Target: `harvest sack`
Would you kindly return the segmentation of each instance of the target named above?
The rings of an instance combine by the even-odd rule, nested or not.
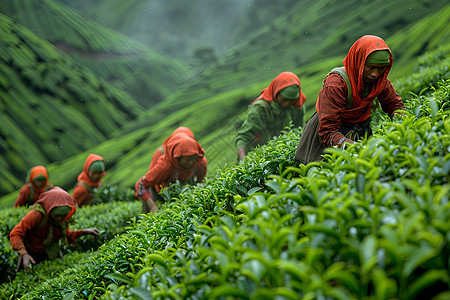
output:
[[[295,159],[299,161],[302,164],[307,164],[314,161],[319,161],[323,159],[322,157],[325,147],[319,139],[319,120],[318,113],[315,112],[306,125],[299,142],[295,155]],[[347,138],[356,141],[368,136],[372,135],[372,131],[370,127],[371,117],[362,122],[354,124],[344,122],[343,121],[339,130]]]

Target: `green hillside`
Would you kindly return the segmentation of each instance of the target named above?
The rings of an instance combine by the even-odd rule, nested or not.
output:
[[[96,53],[129,53],[130,49],[142,49],[141,55],[160,59],[162,69],[177,70],[166,59],[117,33],[82,18],[78,13],[55,1],[9,1],[0,3],[0,174],[0,194],[9,193],[0,198],[0,299],[275,299],[375,299],[442,300],[450,298],[450,7],[446,1],[360,1],[297,1],[289,10],[266,24],[259,19],[257,29],[244,21],[234,34],[245,39],[198,76],[181,75],[164,87],[167,97],[147,110],[128,90],[131,71],[119,74],[133,64],[141,65],[144,77],[146,62],[128,57],[130,65],[116,64],[112,58],[90,67]],[[299,166],[294,156],[303,128],[287,130],[264,146],[251,152],[237,165],[233,139],[251,101],[281,71],[289,70],[299,75],[307,101],[308,116],[312,111],[325,74],[332,68],[340,65],[353,41],[365,34],[375,34],[384,38],[394,54],[394,66],[389,78],[405,103],[406,112],[391,119],[378,109],[372,116],[373,136],[344,148],[327,148],[324,161]],[[12,250],[7,235],[29,210],[12,207],[28,168],[38,163],[47,165],[52,184],[71,190],[89,152],[105,157],[107,170],[103,182],[114,186],[103,189],[91,206],[77,208],[70,229],[98,227],[100,238],[80,237],[76,245],[63,246],[64,257],[33,265],[31,271],[15,271],[18,254]],[[133,184],[147,171],[153,151],[179,125],[190,127],[206,152],[208,175],[205,181],[195,186],[181,187],[178,182],[161,191],[164,199],[155,213],[139,216],[141,202],[133,198]],[[89,39],[89,32],[101,35],[100,51],[94,50],[95,38]],[[118,77],[112,82],[96,73],[106,69]],[[69,39],[57,32],[68,19],[65,30]],[[124,10],[138,1],[121,1]],[[51,31],[66,41],[59,45]],[[50,27],[42,23],[46,17],[54,24]],[[45,15],[40,22],[27,20]],[[160,80],[170,80],[170,70]],[[151,76],[136,85],[145,85]]]
[[[340,15],[339,21],[344,23],[337,35],[335,29],[325,25],[323,36],[330,36],[324,41],[320,43],[320,36],[290,40],[283,34],[268,35],[269,31],[279,26],[281,31],[290,15],[274,20],[274,25],[269,25],[260,29],[259,34],[255,35],[243,45],[235,48],[218,64],[211,67],[198,77],[189,82],[154,108],[139,116],[136,122],[127,124],[121,131],[125,136],[117,140],[124,140],[137,135],[141,137],[130,152],[122,156],[123,160],[116,166],[120,172],[111,171],[116,175],[104,180],[117,184],[125,184],[132,186],[134,180],[146,172],[152,152],[178,125],[189,126],[205,149],[209,164],[209,172],[213,175],[217,167],[236,162],[236,154],[234,146],[235,127],[242,119],[251,100],[258,95],[260,90],[266,87],[276,74],[284,70],[291,70],[298,74],[302,83],[302,88],[308,99],[306,104],[311,114],[324,75],[333,67],[342,64],[342,60],[352,42],[341,43],[341,36],[351,36],[358,37],[366,32],[360,28],[356,34],[353,27],[346,26],[359,21],[360,15],[367,14],[366,23],[379,24],[377,28],[372,28],[369,33],[388,32],[385,28],[394,22],[394,14],[389,16],[393,19],[379,17],[392,9],[398,13],[406,8],[405,2],[398,1],[394,4],[388,4],[376,13],[368,14],[378,3],[359,7],[360,14],[352,14],[346,19]],[[436,4],[434,12],[428,7],[428,14],[419,8],[428,6],[428,2],[416,3],[415,8],[418,12],[408,17],[410,23],[403,25],[401,31],[384,36],[394,53],[394,67],[390,78],[394,79],[414,71],[415,64],[411,62],[421,53],[434,49],[450,41],[450,5]],[[292,15],[298,15],[298,10],[305,9],[304,14],[310,18],[312,23],[294,22],[297,26],[288,29],[293,32],[303,32],[309,28],[316,28],[324,20],[313,18],[313,12],[317,16],[323,4],[317,3],[306,7],[299,3]],[[275,45],[285,45],[279,50],[292,53],[278,54],[278,47],[258,52],[258,45],[264,44],[265,39]],[[318,53],[337,54],[335,48],[341,47],[341,56],[324,55],[319,60]],[[343,1],[341,11],[350,10],[351,5]],[[304,57],[302,62],[294,62],[295,57]],[[336,43],[331,43],[333,35]],[[385,23],[374,21],[382,19]],[[295,47],[299,43],[303,47]],[[131,168],[126,167],[131,164]]]
[[[0,120],[1,152],[0,175],[3,179],[0,183],[1,195],[14,191],[16,187],[22,185],[27,170],[34,165],[59,161],[106,141],[113,132],[137,116],[143,108],[127,93],[115,88],[88,70],[81,67],[69,57],[60,53],[49,43],[38,38],[28,30],[4,15],[0,14],[0,48],[2,54],[0,58],[0,103],[1,111]]]
[[[129,122],[114,132],[107,141],[55,164],[48,165],[53,183],[68,189],[72,187],[88,153],[98,153],[106,158],[108,171],[103,182],[130,187],[146,172],[153,152],[176,127],[181,125],[190,127],[206,151],[209,175],[213,175],[218,167],[235,163],[236,157],[233,141],[237,126],[242,119],[251,100],[281,71],[289,70],[298,74],[302,83],[302,88],[308,98],[306,106],[311,114],[324,75],[333,67],[339,65],[354,40],[364,34],[376,34],[384,37],[394,54],[394,65],[390,78],[394,80],[415,70],[416,64],[411,62],[420,54],[435,49],[449,41],[450,7],[445,1],[418,1],[414,2],[398,0],[389,2],[379,1],[364,2],[356,1],[329,2],[325,1],[311,2],[300,1],[285,14],[278,17],[252,34],[240,44],[229,51],[225,57],[198,76],[192,77],[160,103],[140,114],[135,121]],[[0,199],[1,205],[11,205],[17,195],[13,193]]]
[[[373,116],[373,136],[344,149],[328,148],[324,161],[298,166],[293,157],[302,132],[301,127],[285,133],[249,154],[240,164],[223,168],[198,186],[181,188],[178,183],[162,191],[165,201],[157,212],[136,217],[126,217],[138,209],[138,202],[119,202],[113,194],[109,203],[79,208],[76,213],[76,228],[98,225],[105,239],[99,249],[89,251],[89,245],[98,241],[81,240],[74,252],[65,249],[65,257],[35,265],[30,272],[12,272],[17,253],[12,253],[5,234],[25,213],[25,209],[1,208],[0,256],[5,258],[0,266],[4,270],[13,274],[0,288],[0,297],[10,299],[283,299],[425,299],[440,300],[449,298],[450,218],[449,202],[450,90],[448,45],[412,61],[419,67],[411,74],[399,79],[398,90],[430,89],[405,101],[406,111],[392,120],[378,111]],[[118,232],[125,218],[129,223],[124,232]]]
[[[77,12],[55,0],[27,0],[21,1],[8,0],[0,2],[0,12],[13,18],[19,23],[29,29],[41,38],[53,44],[60,51],[68,54],[80,64],[90,69],[96,75],[118,88],[125,90],[139,103],[144,107],[148,108],[163,99],[193,74],[186,64],[158,53],[138,42],[118,32],[103,27],[97,23],[82,17]]]

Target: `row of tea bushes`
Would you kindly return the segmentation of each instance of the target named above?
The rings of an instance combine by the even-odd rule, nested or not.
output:
[[[436,110],[437,104],[449,98],[450,82],[446,82],[428,98],[420,97],[412,99],[410,108],[421,107],[419,116],[409,114],[397,122],[383,122],[374,137],[345,151],[331,149],[325,162],[296,168],[290,167],[280,175],[271,175],[271,180],[264,182],[276,193],[258,192],[248,197],[237,196],[239,190],[232,193],[237,214],[224,213],[216,215],[197,225],[197,235],[191,247],[170,247],[161,252],[150,251],[142,260],[147,263],[137,272],[116,274],[114,279],[126,285],[119,287],[111,285],[105,299],[139,299],[151,296],[155,299],[225,299],[229,297],[243,299],[265,298],[270,299],[367,299],[373,297],[377,299],[401,298],[406,299],[444,299],[449,296],[450,220],[449,200],[450,190],[448,179],[450,172],[450,111]],[[231,171],[227,179],[231,182],[237,178]],[[194,191],[191,197],[199,197]],[[246,175],[253,178],[254,172]],[[222,200],[228,195],[219,195]]]
[[[234,196],[238,190],[243,195],[244,189],[237,190],[232,184],[233,180],[228,180],[227,186],[223,186],[226,179],[211,178],[196,187],[180,187],[178,183],[173,185],[163,193],[168,203],[162,206],[159,212],[141,217],[129,227],[126,233],[100,247],[91,262],[84,261],[63,273],[57,278],[50,280],[39,286],[35,292],[31,292],[23,298],[48,297],[62,298],[68,297],[96,299],[110,289],[122,285],[124,280],[130,282],[124,274],[138,273],[154,260],[162,256],[158,254],[147,256],[152,253],[162,253],[167,249],[193,249],[194,245],[199,238],[204,239],[200,234],[216,222],[216,216],[226,214],[234,215]],[[250,154],[247,159],[252,164],[219,170],[218,178],[227,177],[233,177],[236,182],[242,180],[253,172],[268,179],[269,174],[278,170],[275,165],[262,163],[264,158],[254,154]],[[256,153],[270,151],[270,158],[281,163],[288,161],[294,164],[292,157],[294,144],[299,135],[299,131],[295,130],[279,137],[266,147],[258,149]],[[277,153],[274,148],[283,149],[282,153]],[[180,192],[179,199],[172,198]],[[290,144],[289,149],[282,146]]]
[[[99,248],[98,255],[91,263],[75,267],[77,276],[67,272],[30,293],[24,298],[43,297],[96,298],[102,296],[107,299],[252,299],[256,298],[279,299],[388,299],[392,298],[411,299],[444,299],[449,296],[450,213],[448,176],[450,171],[450,114],[437,106],[449,97],[450,84],[448,80],[440,85],[429,97],[416,97],[408,103],[408,110],[414,111],[419,107],[418,114],[405,112],[405,116],[394,122],[385,120],[376,127],[374,137],[343,150],[331,148],[325,161],[297,167],[292,159],[300,136],[294,131],[283,135],[249,155],[240,165],[219,170],[216,177],[195,188],[187,188],[157,213],[146,216],[131,225],[126,232]]]
[[[112,201],[112,202],[79,208],[74,216],[74,223],[70,225],[71,230],[95,227],[100,231],[99,237],[85,236],[79,238],[75,247],[71,245],[62,247],[64,253],[79,252],[96,249],[106,241],[111,239],[123,232],[130,218],[137,217],[141,211],[140,202],[136,201],[132,202]],[[5,281],[10,281],[14,279],[17,259],[17,253],[11,249],[11,245],[9,241],[9,234],[16,224],[29,212],[30,208],[20,207],[22,208],[10,208],[0,210],[0,252],[1,262],[0,266],[2,277],[0,282],[4,282],[3,290],[8,286],[15,286],[17,279],[8,283]],[[37,274],[46,273],[45,269],[40,270],[40,263],[34,270]],[[24,275],[26,278],[26,272],[19,272],[19,274],[25,273],[18,282],[22,281]],[[25,290],[16,289],[23,293]],[[29,282],[29,286],[32,286],[32,282]]]
[[[75,252],[66,253],[62,259],[56,259],[43,262],[37,265],[32,266],[32,268],[30,272],[21,271],[16,274],[14,280],[8,283],[1,284],[0,289],[0,299],[18,299],[23,295],[32,290],[35,290],[37,286],[53,280],[59,276],[63,272],[73,273],[73,267],[77,265],[89,263],[93,257],[95,257],[96,253],[87,251],[81,252],[73,251]]]
[[[408,97],[408,93],[420,94],[430,87],[443,80],[450,78],[450,45],[443,45],[436,50],[425,54],[419,58],[417,65],[414,69],[414,73],[407,77],[395,80],[393,83],[397,91],[403,98]]]

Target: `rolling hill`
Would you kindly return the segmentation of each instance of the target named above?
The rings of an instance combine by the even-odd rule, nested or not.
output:
[[[93,21],[84,18],[76,11],[58,1],[50,0],[37,1],[33,0],[16,1],[8,0],[0,2],[0,11],[4,14],[9,16],[41,38],[53,44],[59,51],[70,55],[75,61],[91,70],[96,76],[129,93],[138,103],[147,108],[160,101],[173,91],[188,78],[193,75],[187,64],[154,51],[140,43],[116,31],[103,27]]]
[[[308,98],[307,107],[311,112],[324,75],[333,67],[339,65],[354,40],[365,34],[374,34],[384,37],[394,54],[394,67],[390,77],[394,80],[414,70],[415,65],[409,62],[419,55],[449,43],[450,6],[444,1],[416,1],[412,4],[408,1],[395,0],[390,2],[376,1],[320,1],[316,2],[300,1],[285,14],[281,15],[248,36],[244,41],[227,52],[223,58],[200,74],[187,80],[161,102],[145,112],[141,110],[136,120],[128,122],[96,146],[79,150],[77,155],[68,156],[62,161],[48,165],[53,183],[69,189],[74,185],[76,175],[81,171],[83,162],[88,153],[98,153],[106,158],[108,171],[104,182],[130,187],[146,172],[152,153],[175,128],[181,125],[190,127],[205,150],[209,163],[209,174],[214,173],[217,167],[235,162],[236,156],[233,142],[236,126],[245,114],[247,105],[280,71],[289,70],[299,74],[303,90]],[[15,196],[14,192],[0,200],[2,205],[10,205]]]

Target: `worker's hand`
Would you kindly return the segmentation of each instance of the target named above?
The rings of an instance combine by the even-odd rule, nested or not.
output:
[[[142,197],[144,194],[149,193],[148,189],[145,187],[142,180],[144,178],[141,178],[137,183],[135,187],[136,190],[139,197]]]
[[[32,256],[27,253],[23,255],[22,260],[23,267],[28,271],[30,270],[30,266],[29,268],[30,263],[35,264],[36,264],[36,262]]]
[[[153,213],[157,211],[158,209],[158,207],[157,207],[155,202],[149,197],[150,198],[148,198],[144,200],[147,204],[150,209],[150,212]]]
[[[87,235],[88,234],[92,235],[97,237],[99,234],[99,230],[96,228],[86,228],[88,229],[83,229],[83,233]]]
[[[243,160],[247,153],[247,152],[245,147],[241,147],[237,149],[238,151],[238,155],[239,161]]]

